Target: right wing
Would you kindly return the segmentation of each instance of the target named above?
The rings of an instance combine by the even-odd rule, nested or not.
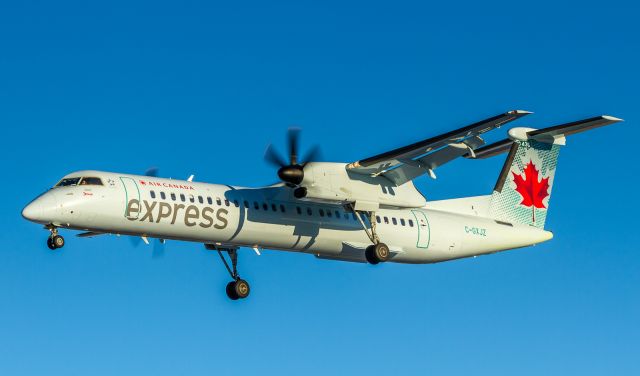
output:
[[[475,149],[485,144],[480,135],[531,113],[527,111],[514,110],[504,113],[459,129],[380,154],[354,162],[347,165],[347,171],[370,176],[378,176],[382,175],[397,185],[403,184],[425,173],[435,176],[433,172],[436,168],[456,158],[469,153],[473,155]]]

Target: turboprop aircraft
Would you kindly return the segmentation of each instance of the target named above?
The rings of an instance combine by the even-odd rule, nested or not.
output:
[[[51,250],[61,249],[66,243],[58,229],[82,230],[80,237],[113,234],[141,237],[147,244],[149,238],[181,240],[202,243],[208,249],[217,251],[232,279],[226,287],[227,296],[234,300],[246,298],[250,291],[249,283],[240,278],[237,268],[238,248],[269,249],[308,253],[322,259],[362,262],[432,263],[493,253],[537,244],[551,239],[554,235],[544,228],[560,150],[569,135],[622,121],[612,116],[601,116],[541,129],[518,127],[510,129],[506,139],[486,146],[481,135],[531,113],[516,109],[447,133],[350,163],[316,162],[317,150],[312,150],[306,158],[298,159],[298,130],[289,129],[289,159],[285,160],[269,145],[264,159],[278,166],[278,175],[282,182],[271,186],[256,188],[194,182],[192,176],[186,181],[149,176],[87,170],[70,173],[26,206],[22,212],[24,218],[43,225],[50,233],[46,243]],[[457,158],[481,159],[509,152],[492,193],[482,196],[458,198],[429,202],[414,186],[413,180],[425,174],[435,179],[437,168]]]

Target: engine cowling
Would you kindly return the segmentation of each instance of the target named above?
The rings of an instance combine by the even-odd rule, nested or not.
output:
[[[426,205],[426,199],[415,187],[411,181],[397,187],[392,182],[382,176],[374,177],[354,173],[346,170],[346,164],[342,163],[312,162],[305,166],[302,180],[293,193],[296,198],[306,200],[341,203],[363,201],[393,207],[421,207]]]

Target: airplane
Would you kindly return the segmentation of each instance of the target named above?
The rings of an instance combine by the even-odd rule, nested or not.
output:
[[[565,145],[567,136],[622,121],[606,115],[540,129],[517,127],[508,130],[508,138],[486,145],[481,135],[528,115],[529,111],[513,110],[434,137],[350,163],[317,162],[318,149],[312,149],[304,159],[298,157],[299,129],[289,129],[287,161],[269,144],[264,159],[278,167],[279,184],[257,188],[195,182],[192,174],[186,181],[156,177],[157,171],[139,175],[89,170],[70,173],[27,205],[22,212],[23,218],[43,225],[50,233],[46,243],[51,250],[59,250],[66,243],[58,229],[81,230],[79,237],[113,234],[139,237],[148,244],[151,237],[163,242],[167,239],[203,243],[207,250],[217,251],[231,278],[226,287],[227,296],[233,300],[249,297],[250,286],[238,273],[238,248],[279,250],[311,254],[320,259],[377,264],[387,262],[416,264],[441,262],[530,246],[552,239],[553,233],[545,229],[545,225],[560,147]],[[428,201],[412,182],[423,174],[435,179],[437,168],[459,157],[471,160],[493,157],[507,152],[507,157],[492,192],[488,195]]]

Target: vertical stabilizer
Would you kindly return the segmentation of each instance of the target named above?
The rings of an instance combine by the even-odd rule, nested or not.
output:
[[[557,165],[557,162],[560,146],[564,144],[564,136],[559,136],[534,139],[527,134],[534,130],[526,128],[514,128],[508,133],[513,141],[511,148],[491,197],[490,212],[493,218],[507,222],[531,225],[540,228],[544,228]]]

